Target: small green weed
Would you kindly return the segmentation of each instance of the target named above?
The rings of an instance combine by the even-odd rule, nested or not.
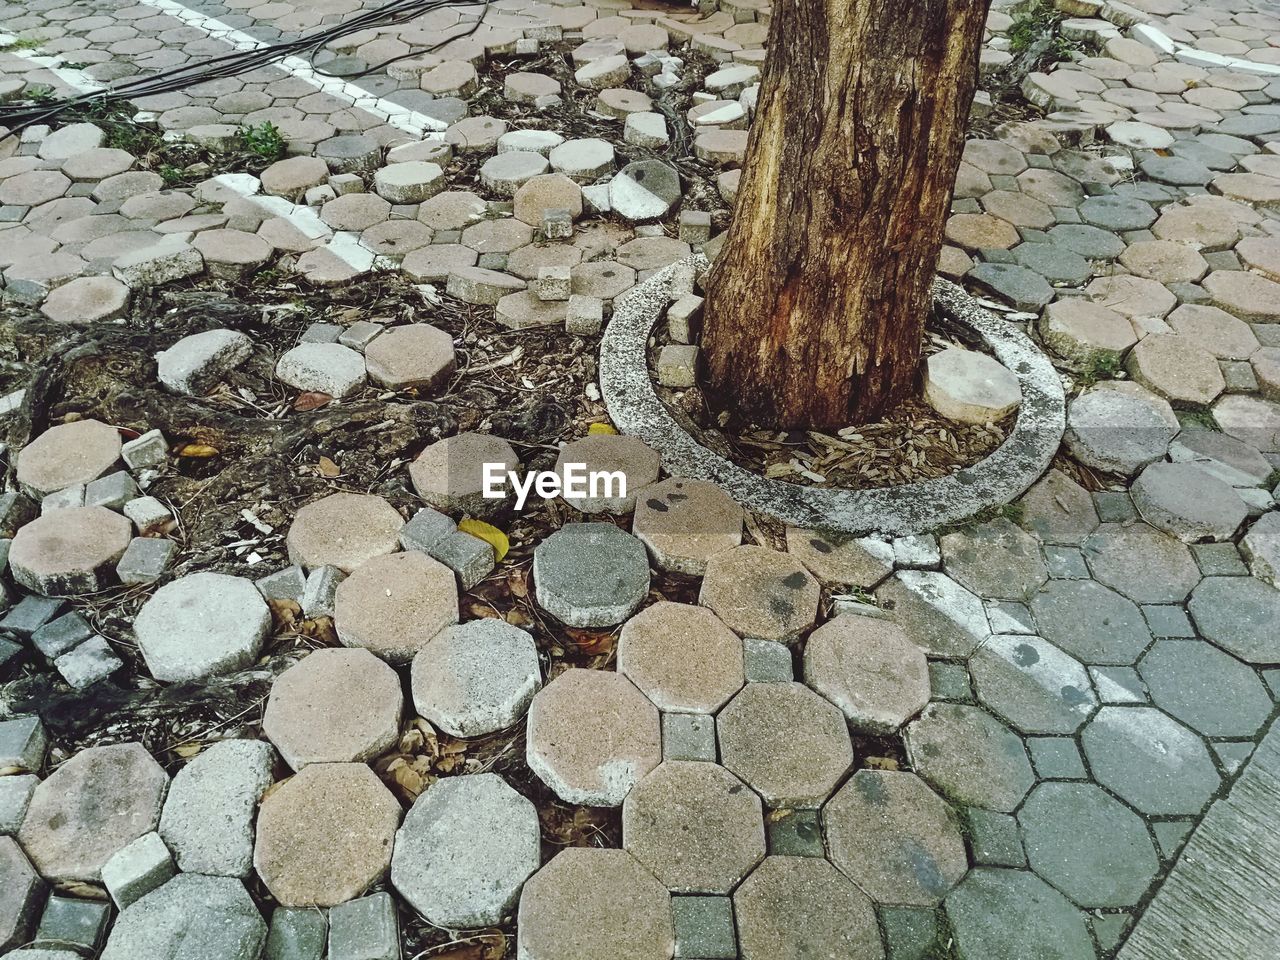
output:
[[[283,136],[275,125],[268,121],[256,126],[240,128],[240,137],[244,150],[265,161],[273,162],[282,158],[285,154],[286,144]]]

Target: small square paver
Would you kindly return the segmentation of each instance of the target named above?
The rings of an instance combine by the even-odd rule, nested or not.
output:
[[[389,893],[380,892],[369,896],[339,904],[329,911],[329,960],[400,960],[398,921],[395,904]]]
[[[968,837],[974,862],[982,865],[1012,867],[1021,867],[1027,863],[1019,833],[1016,819],[1012,816],[981,808],[971,807],[965,813]]]
[[[716,762],[715,722],[713,717],[706,715],[671,713],[662,714],[662,733],[663,755],[665,760],[679,760]]]
[[[745,677],[748,682],[791,682],[794,678],[791,650],[785,645],[774,641],[748,638],[743,640]]]
[[[60,946],[82,948],[91,953],[97,950],[105,933],[110,913],[110,905],[103,901],[84,900],[52,895],[47,902],[36,935],[37,940],[57,941]]]
[[[775,811],[766,817],[767,847],[770,856],[824,857],[825,853],[817,810]]]
[[[1204,576],[1246,576],[1249,572],[1247,566],[1241,557],[1235,544],[1230,542],[1221,542],[1217,543],[1192,544],[1190,548]]]
[[[938,956],[936,952],[939,930],[938,916],[936,910],[920,907],[898,906],[882,906],[879,912],[885,935],[888,960],[926,960]]]
[[[1143,703],[1147,701],[1145,687],[1136,669],[1128,666],[1100,666],[1087,668],[1101,703],[1106,704],[1124,704]]]
[[[1173,605],[1159,604],[1157,605],[1144,605],[1141,609],[1154,637],[1161,638],[1190,638],[1195,636],[1195,631],[1185,610],[1181,606]]]
[[[964,664],[945,661],[929,661],[929,671],[932,696],[936,699],[967,703],[973,702],[972,686],[968,671]]]
[[[1123,522],[1137,518],[1137,511],[1127,493],[1112,491],[1099,491],[1094,493],[1094,498],[1100,521],[1104,523],[1113,522]]]
[[[1068,737],[1031,737],[1026,741],[1036,773],[1042,779],[1084,779],[1087,775],[1078,747],[1074,740]]]
[[[729,896],[680,896],[671,898],[675,932],[675,957],[703,960],[729,960],[738,956],[732,902]]]
[[[1089,579],[1090,573],[1081,550],[1075,547],[1056,545],[1046,545],[1044,549],[1047,568],[1050,576],[1059,579]]]

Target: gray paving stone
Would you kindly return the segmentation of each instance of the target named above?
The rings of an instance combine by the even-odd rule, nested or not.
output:
[[[906,631],[909,638],[931,656],[967,658],[986,638],[991,631],[981,599],[942,573],[923,570],[900,570],[876,589],[873,594],[881,607],[892,612],[894,618]]]
[[[1134,503],[1146,521],[1185,542],[1231,539],[1248,515],[1245,504],[1229,485],[1190,463],[1153,463],[1144,469],[1131,488]]]
[[[1078,545],[1096,529],[1099,522],[1098,512],[1088,492],[1061,470],[1052,469],[1019,500],[1023,511],[1018,523],[1046,544]]]
[[[1052,285],[1078,286],[1087,282],[1093,274],[1093,268],[1082,256],[1067,247],[1050,242],[1046,243],[1021,243],[1012,252],[1018,265],[1026,268],[1043,277]]]
[[[126,584],[153,583],[162,576],[177,549],[177,544],[168,538],[160,537],[136,537],[131,539],[128,546],[116,566],[116,575],[120,582]]]
[[[979,807],[969,807],[964,810],[964,821],[974,864],[988,866],[1025,867],[1027,861],[1016,819],[1012,815],[984,809]]]
[[[1271,711],[1271,699],[1261,681],[1253,670],[1203,640],[1158,640],[1143,658],[1138,668],[1155,704],[1203,735],[1213,737],[1253,737],[1265,722]]]
[[[50,659],[55,659],[94,635],[93,626],[77,611],[72,611],[47,623],[32,633],[31,641],[44,656]]]
[[[945,901],[945,910],[955,938],[955,950],[960,960],[1021,960],[1030,956],[1042,960],[1091,960],[1097,955],[1083,915],[1063,897],[1028,871],[984,867],[973,870]]]
[[[1053,289],[1044,277],[1023,266],[1005,263],[980,263],[968,272],[967,277],[981,287],[1006,300],[1018,309],[1038,311],[1053,299]]]
[[[1086,222],[1102,229],[1116,231],[1140,230],[1148,227],[1155,222],[1157,216],[1154,208],[1144,201],[1115,195],[1088,197],[1079,207],[1079,212]]]
[[[1034,790],[1018,815],[1030,868],[1076,903],[1087,908],[1136,906],[1156,875],[1160,862],[1142,819],[1092,783],[1044,783]]]
[[[1147,464],[1164,457],[1179,427],[1167,402],[1131,383],[1118,386],[1101,385],[1087,390],[1069,403],[1065,443],[1074,457],[1083,463],[1098,469],[1133,476]]]
[[[677,760],[698,761],[714,763],[717,757],[714,718],[702,715],[664,712],[662,716],[663,760]]]
[[[1093,496],[1101,521],[1105,523],[1122,523],[1126,521],[1137,519],[1138,515],[1127,492],[1121,491],[1096,491]]]
[[[116,656],[105,638],[95,635],[54,660],[55,667],[69,686],[76,690],[82,690],[107,677],[124,665],[120,658]]]
[[[1268,664],[1280,662],[1280,634],[1273,627],[1280,619],[1280,591],[1252,577],[1225,577],[1213,576],[1205,579],[1193,592],[1188,608],[1196,627],[1204,637],[1238,658],[1253,664]]]
[[[1139,610],[1132,602],[1096,582],[1088,580],[1052,580],[1032,599],[1031,606],[1042,636],[1081,662],[1092,665],[1105,664],[1127,665],[1134,663],[1151,641],[1151,635]]]
[[[973,693],[968,671],[964,665],[945,661],[930,661],[929,672],[932,695],[935,699],[948,700],[969,703],[973,703]]]
[[[45,883],[36,872],[16,841],[9,837],[0,837],[0,889],[4,890],[0,898],[0,949],[5,950],[26,943],[35,928],[47,890]],[[5,956],[16,956],[19,954],[6,952]]]
[[[1151,828],[1156,837],[1161,854],[1166,860],[1172,859],[1194,827],[1196,821],[1187,819],[1173,820],[1151,821]]]
[[[1014,810],[1034,783],[1033,771],[1021,739],[1001,722],[978,707],[951,703],[932,703],[920,717],[907,726],[904,739],[912,768],[950,801],[1007,812]]]
[[[1027,746],[1037,775],[1042,779],[1084,779],[1088,776],[1079,751],[1074,740],[1068,737],[1047,736],[1027,738]]]
[[[1082,552],[1079,548],[1057,545],[1046,545],[1044,548],[1045,560],[1049,575],[1054,578],[1061,579],[1087,579],[1090,575],[1089,569]]]
[[[609,201],[613,211],[628,221],[635,222],[657,219],[668,215],[681,198],[680,179],[674,168],[661,160],[645,159],[628,164],[609,181]]]
[[[940,539],[944,570],[962,585],[983,598],[1017,600],[1026,600],[1041,587],[1048,577],[1036,540],[1005,518],[1001,517],[982,524],[944,535]]]
[[[969,668],[973,676],[979,701],[1020,731],[1027,734],[1073,734],[1097,705],[1086,670],[1080,663],[1047,641],[1035,636],[992,636],[971,658]]]
[[[536,595],[539,605],[570,626],[583,627],[605,626],[621,622],[633,613],[647,595],[649,584],[648,558],[641,541],[610,524],[567,524],[540,544],[534,551],[533,569]]]
[[[1194,732],[1152,707],[1138,706],[1106,706],[1099,711],[1081,735],[1084,751],[1096,780],[1146,815],[1185,815],[1198,813],[1220,786],[1220,778],[1204,743]]]
[[[276,907],[272,914],[270,927],[265,948],[265,960],[323,960],[327,944],[328,924],[326,912],[313,908]]]
[[[675,932],[675,957],[700,958],[704,960],[731,960],[738,956],[732,902],[728,896],[681,896],[671,898]]]
[[[266,925],[239,880],[183,873],[124,910],[116,922],[102,956],[104,960],[166,960],[179,954],[186,960],[221,960],[230,955],[253,955],[261,950],[266,937]]]
[[[105,935],[110,915],[110,903],[59,896],[51,896],[46,903],[35,937],[36,941],[54,941],[61,947],[73,947],[91,952],[99,948]]]
[[[1184,601],[1200,579],[1200,572],[1188,548],[1177,539],[1144,523],[1106,523],[1085,541],[1083,548],[1090,569],[1097,580],[1138,603],[1178,603]]]
[[[0,835],[10,835],[17,832],[25,816],[33,793],[39,782],[39,777],[34,774],[10,774],[0,778]]]
[[[743,640],[745,678],[747,682],[791,682],[794,676],[791,651],[784,645],[768,640],[748,638]]]
[[[1126,245],[1116,234],[1093,225],[1073,223],[1061,223],[1049,229],[1048,236],[1055,242],[1069,249],[1087,260],[1103,261],[1117,258],[1123,251]]]
[[[514,907],[523,882],[537,870],[540,862],[539,820],[534,806],[493,773],[441,779],[429,787],[413,804],[397,834],[391,869],[392,884],[433,925],[455,928],[469,928],[498,924]]]
[[[134,623],[139,646],[152,676],[159,680],[174,682],[187,681],[244,668],[254,662],[271,625],[271,615],[266,603],[251,581],[222,574],[205,572],[188,575],[163,586],[143,605]]]
[[[381,892],[336,905],[329,912],[329,960],[400,960],[400,934],[395,902],[389,893]]]
[[[766,820],[767,845],[769,856],[787,856],[824,857],[825,851],[818,810],[789,809],[784,811],[774,811]]]
[[[1161,638],[1189,638],[1195,636],[1195,631],[1184,609],[1180,606],[1166,604],[1162,605],[1144,605],[1141,610],[1154,636]]]
[[[1235,544],[1229,542],[1225,543],[1190,544],[1191,552],[1204,576],[1246,576],[1249,572]]]
[[[492,545],[465,532],[456,530],[440,540],[427,552],[434,559],[442,563],[456,574],[462,591],[469,590],[481,582],[495,568],[495,557]]]
[[[112,855],[102,868],[102,880],[116,906],[122,910],[152,891],[166,883],[176,874],[176,868],[170,852],[157,832],[150,832],[139,837]]]
[[[24,597],[10,609],[0,621],[0,630],[19,639],[32,638],[35,632],[59,615],[67,607],[67,602],[64,598],[29,595]]]

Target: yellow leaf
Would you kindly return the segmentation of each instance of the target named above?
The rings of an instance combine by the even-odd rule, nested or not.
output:
[[[605,423],[591,423],[588,428],[588,435],[615,435],[619,433],[611,424]]]
[[[501,562],[508,552],[510,547],[509,539],[505,533],[492,525],[476,519],[466,518],[457,525],[459,530],[484,541],[488,543],[493,547],[495,555],[495,562]]]
[[[218,456],[220,451],[216,448],[207,444],[195,443],[190,443],[183,446],[178,453],[179,457],[189,458],[206,459]]]
[[[202,749],[202,745],[198,743],[187,743],[176,746],[172,749],[180,758],[187,759],[193,757],[200,753]]]

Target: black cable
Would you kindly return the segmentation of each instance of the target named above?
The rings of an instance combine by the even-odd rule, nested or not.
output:
[[[92,91],[61,99],[49,104],[0,104],[0,124],[8,129],[8,135],[15,135],[27,127],[49,121],[66,111],[96,103],[103,104],[146,97],[179,90],[211,80],[234,76],[270,65],[290,55],[305,56],[318,74],[346,79],[347,75],[325,73],[314,66],[314,57],[333,41],[363,30],[402,23],[446,7],[482,7],[480,14],[467,31],[447,36],[431,46],[387,60],[352,76],[364,76],[399,60],[432,52],[450,42],[473,34],[479,27],[488,8],[488,0],[393,0],[382,6],[294,40],[246,51],[233,51],[203,60],[189,62],[143,77],[127,80],[100,91]]]

